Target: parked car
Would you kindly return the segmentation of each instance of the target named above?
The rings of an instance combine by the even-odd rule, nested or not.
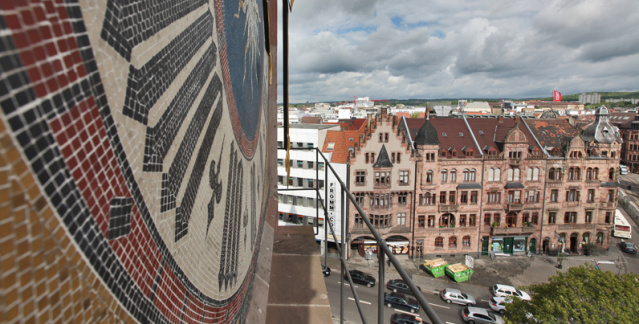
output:
[[[489,303],[490,308],[494,311],[497,312],[502,315],[505,313],[506,304],[512,302],[512,298],[504,297],[492,297]]]
[[[464,293],[457,289],[449,288],[441,290],[439,294],[442,300],[446,301],[448,303],[455,303],[465,305],[475,305],[476,301],[474,297],[470,295]]]
[[[325,277],[330,276],[331,272],[331,271],[330,267],[326,266],[327,265],[322,264],[322,271]]]
[[[620,174],[623,175],[627,174],[629,173],[629,169],[624,165],[620,165],[619,168]]]
[[[622,242],[618,245],[620,245],[620,249],[624,252],[631,254],[637,254],[637,248],[635,244],[631,242]]]
[[[349,272],[351,276],[353,283],[357,283],[360,284],[365,285],[368,287],[372,287],[376,284],[376,279],[372,276],[371,275],[358,270],[350,270]],[[347,279],[347,275],[345,273],[344,278]]]
[[[403,280],[399,279],[392,279],[394,280],[389,280],[386,285],[388,289],[393,291],[394,292],[398,292],[410,294],[413,294],[409,287]],[[421,292],[421,287],[417,286],[417,287]]]
[[[406,310],[412,312],[410,313],[415,313],[419,311],[419,305],[416,299],[407,297],[406,295],[401,293],[392,292],[390,293],[384,293],[384,304],[388,307],[394,307]]]
[[[413,315],[402,313],[394,313],[391,317],[391,324],[423,324],[423,322],[420,317]]]
[[[483,308],[469,306],[464,308],[460,312],[461,316],[464,321],[472,324],[475,323],[479,323],[504,324],[505,322],[503,318],[495,314],[487,309]]]
[[[491,289],[494,296],[499,297],[507,297],[511,296],[530,301],[531,299],[530,295],[523,291],[519,290],[512,286],[499,284],[495,284]]]

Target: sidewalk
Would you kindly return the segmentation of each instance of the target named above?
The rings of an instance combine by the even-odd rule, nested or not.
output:
[[[483,256],[475,259],[474,266],[475,272],[469,281],[458,283],[446,276],[435,278],[423,270],[420,262],[400,256],[400,262],[402,266],[412,277],[413,281],[425,291],[439,290],[448,287],[461,289],[479,295],[487,294],[491,286],[498,283],[520,287],[547,282],[549,277],[556,275],[558,271],[567,272],[569,268],[585,264],[595,265],[595,261],[600,262],[599,266],[601,270],[615,273],[624,272],[624,269],[619,269],[614,263],[622,265],[614,249],[598,251],[593,256],[577,255],[564,257],[562,269],[557,269],[557,256],[534,255],[529,258],[525,256],[502,256],[492,259],[488,256]],[[369,273],[378,279],[379,268],[376,259],[368,261],[359,256],[354,256],[348,263],[349,269],[356,269]],[[392,265],[386,268],[385,281],[401,277]],[[329,265],[335,274],[339,275],[340,267],[339,260],[329,258]],[[447,258],[449,264],[464,262],[461,258],[454,260]]]

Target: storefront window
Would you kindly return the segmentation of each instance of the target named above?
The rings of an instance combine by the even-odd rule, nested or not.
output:
[[[492,243],[492,251],[498,253],[499,253],[503,252],[503,238],[493,238]]]
[[[527,241],[525,237],[515,237],[514,240],[513,252],[524,252],[526,247],[526,241]]]

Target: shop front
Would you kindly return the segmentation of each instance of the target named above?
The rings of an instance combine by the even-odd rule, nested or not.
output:
[[[524,236],[520,236],[508,237],[498,236],[500,237],[492,237],[491,244],[491,251],[495,253],[511,254],[524,254],[526,251],[526,247],[528,243],[528,237]]]

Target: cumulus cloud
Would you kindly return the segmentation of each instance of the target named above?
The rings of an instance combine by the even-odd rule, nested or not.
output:
[[[397,98],[491,97],[498,98],[548,96],[555,90],[570,93],[593,91],[634,90],[639,81],[636,71],[639,67],[639,33],[634,32],[639,23],[635,0],[593,0],[585,1],[563,0],[531,1],[485,0],[477,1],[447,0],[408,0],[399,2],[390,0],[305,0],[296,2],[290,17],[290,102],[351,100],[355,96],[367,96],[378,99]],[[279,54],[280,103],[281,101],[281,48]]]

